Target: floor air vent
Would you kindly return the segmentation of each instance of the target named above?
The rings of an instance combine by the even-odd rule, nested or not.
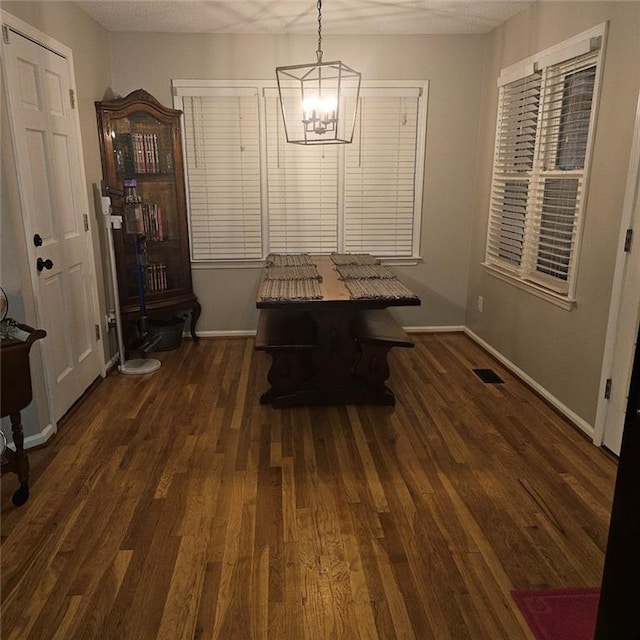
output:
[[[492,369],[473,369],[473,372],[485,383],[492,384],[505,383]]]

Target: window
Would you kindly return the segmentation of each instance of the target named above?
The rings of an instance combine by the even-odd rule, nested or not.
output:
[[[365,89],[361,98],[357,126],[353,142],[345,148],[344,250],[348,252],[367,252],[379,256],[412,256],[415,229],[415,211],[421,209],[415,203],[418,150],[419,96],[387,92],[369,92]]]
[[[258,111],[258,90],[237,88],[232,91],[217,88],[208,95],[191,95],[183,98],[184,155],[188,182],[187,192],[189,208],[191,257],[194,262],[219,259],[260,259],[262,254],[261,180]]]
[[[185,167],[189,207],[192,261],[256,261],[270,252],[369,252],[386,259],[411,260],[418,258],[426,123],[426,84],[413,82],[373,83],[362,87],[353,144],[304,147],[286,143],[277,92],[270,82],[174,81],[175,106],[183,111]]]
[[[322,145],[304,146],[286,142],[277,90],[266,91],[265,108],[266,121],[268,240],[268,251],[290,253],[302,252],[317,253],[331,253],[338,245],[338,223],[337,216],[338,194],[338,145]]]
[[[499,79],[499,102],[485,265],[500,275],[552,300],[573,301],[586,197],[590,150],[596,116],[595,110],[599,74],[602,62],[604,27],[600,26],[573,39],[504,70]]]

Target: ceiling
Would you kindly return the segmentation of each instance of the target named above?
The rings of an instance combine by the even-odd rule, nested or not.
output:
[[[315,0],[226,0],[212,1],[190,0],[88,0],[75,3],[109,31],[258,34],[317,34],[317,10]],[[504,1],[482,0],[463,1],[453,0],[325,0],[322,6],[322,35],[401,34],[485,34],[537,0],[508,0]]]

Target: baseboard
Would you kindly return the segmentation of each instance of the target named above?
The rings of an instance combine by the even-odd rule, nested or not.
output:
[[[457,332],[463,332],[466,328],[460,324],[453,326],[416,326],[402,327],[408,333],[434,333]],[[196,335],[199,337],[248,337],[256,335],[256,330],[230,330],[228,331],[198,331]],[[190,337],[190,333],[183,333],[183,337]]]
[[[565,405],[545,388],[523,371],[507,358],[486,342],[471,330],[465,327],[463,332],[475,342],[486,350],[539,395],[551,405],[568,420],[593,440],[595,431],[593,426],[589,424]]]
[[[210,337],[247,337],[256,335],[256,329],[252,330],[226,330],[218,331],[197,331],[196,334],[199,337],[209,338]],[[191,336],[190,332],[183,333],[183,337],[189,338]]]
[[[53,424],[49,423],[40,433],[24,437],[24,449],[26,450],[44,445],[57,431]],[[7,439],[7,446],[15,451],[15,445],[14,445],[11,432],[9,430],[9,433],[5,434]]]
[[[403,327],[404,331],[408,333],[436,333],[459,332],[463,332],[465,329],[465,327],[461,325],[452,325],[450,326],[407,326]]]
[[[119,356],[117,354],[113,356],[107,361],[106,361],[104,366],[107,374],[115,367],[119,360]]]

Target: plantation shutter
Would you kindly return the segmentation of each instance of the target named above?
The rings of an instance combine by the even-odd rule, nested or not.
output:
[[[345,148],[344,225],[344,248],[346,252],[369,252],[377,256],[409,256],[413,255],[417,152],[418,116],[420,94],[417,88],[379,90],[364,90],[361,96],[353,142]]]
[[[286,143],[280,107],[276,90],[265,89],[266,144],[267,152],[267,190],[269,218],[269,250],[273,252],[290,252],[329,253],[338,249],[338,145],[316,145],[308,146]],[[300,102],[299,95],[295,94],[289,100]]]
[[[184,98],[185,167],[188,187],[192,257],[193,261],[219,259],[260,259],[262,255],[258,90],[252,89],[228,88],[207,91],[208,95],[191,95]]]
[[[586,197],[586,183],[591,139],[595,123],[595,93],[601,62],[602,36],[578,37],[502,72],[499,82],[499,100],[486,255],[487,264],[563,296],[572,297]]]
[[[575,259],[581,213],[583,209],[585,166],[590,128],[596,72],[597,51],[548,68],[545,73],[543,114],[541,123],[540,150],[537,158],[539,177],[533,197],[533,231],[537,239],[533,269],[534,277],[560,293],[567,293],[571,268]]]
[[[526,217],[533,171],[540,100],[541,73],[534,73],[504,85],[500,91],[493,181],[491,191],[490,219],[487,246],[487,258],[509,268],[518,267],[522,264],[524,251]]]

